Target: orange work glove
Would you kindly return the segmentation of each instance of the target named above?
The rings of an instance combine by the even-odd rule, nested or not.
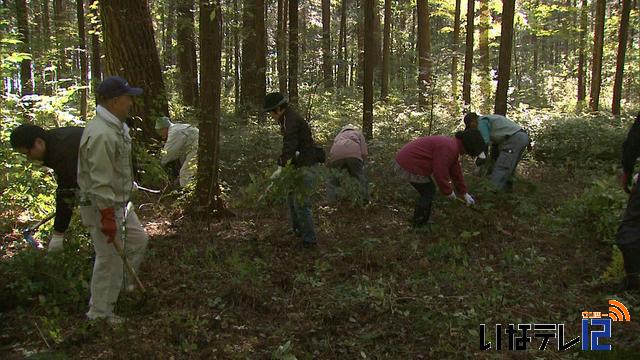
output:
[[[114,208],[107,208],[103,209],[100,209],[101,217],[101,232],[107,236],[107,243],[114,242],[117,231],[117,227],[115,217],[115,212]]]

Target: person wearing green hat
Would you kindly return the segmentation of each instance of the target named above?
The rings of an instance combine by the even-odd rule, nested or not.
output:
[[[281,154],[277,160],[278,168],[271,177],[274,180],[279,177],[283,168],[289,164],[302,173],[305,186],[311,188],[315,180],[315,176],[313,166],[322,161],[312,136],[309,124],[294,110],[288,106],[288,99],[280,92],[266,94],[263,111],[268,113],[279,125],[283,140],[283,144]],[[295,189],[288,194],[288,202],[291,218],[292,232],[297,236],[302,237],[304,246],[312,246],[317,244],[317,240],[309,201],[306,195]]]
[[[185,187],[194,177],[197,167],[197,158],[199,131],[197,127],[187,124],[172,123],[168,117],[161,117],[156,120],[155,128],[166,142],[163,149],[163,155],[160,163],[165,166],[176,160],[180,161],[181,166],[179,176],[179,183],[181,187]]]

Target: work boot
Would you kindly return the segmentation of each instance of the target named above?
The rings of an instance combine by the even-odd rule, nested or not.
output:
[[[630,275],[626,275],[624,280],[623,281],[623,290],[626,291],[635,291],[640,290],[640,275],[636,274],[632,274]]]
[[[121,317],[114,314],[113,314],[109,316],[105,316],[95,317],[87,315],[87,318],[91,321],[104,321],[110,325],[118,325],[123,323],[125,319]]]
[[[62,234],[54,233],[51,237],[49,243],[47,252],[50,254],[57,253],[59,253],[63,251],[63,241],[64,237]]]
[[[291,229],[286,232],[286,235],[290,236],[301,237],[301,231],[298,229]]]

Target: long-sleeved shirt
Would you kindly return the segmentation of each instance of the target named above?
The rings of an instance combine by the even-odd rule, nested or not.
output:
[[[368,149],[366,141],[362,133],[354,128],[353,126],[345,126],[335,138],[332,146],[330,150],[329,162],[331,162],[347,158],[355,158],[363,161],[368,155]]]
[[[478,121],[478,129],[482,135],[486,144],[492,143],[500,145],[507,137],[512,135],[521,130],[523,128],[503,115],[494,114],[492,115],[480,115]]]
[[[77,178],[77,174],[78,154],[80,141],[84,129],[80,127],[66,127],[49,130],[47,131],[44,138],[46,144],[43,165],[52,169],[54,173],[58,187],[56,191],[56,213],[54,223],[54,230],[58,232],[65,232],[69,225],[71,219],[75,193],[78,187]]]
[[[451,194],[453,190],[449,181],[451,180],[459,194],[466,194],[467,190],[458,156],[463,153],[464,149],[461,140],[453,137],[439,136],[429,136],[416,139],[405,145],[397,154],[395,160],[403,169],[413,174],[425,177],[432,177],[443,195]]]
[[[124,204],[129,200],[133,185],[133,176],[131,154],[131,139],[128,126],[102,106],[98,106],[95,117],[87,125],[81,139],[78,163],[78,184],[82,193],[88,196],[92,203],[100,209],[109,208]]]
[[[639,112],[636,119],[631,127],[623,144],[622,155],[622,165],[625,172],[632,174],[634,169],[635,163],[637,159],[640,155],[640,114]]]
[[[287,162],[291,161],[295,166],[310,166],[317,163],[317,158],[314,147],[315,145],[309,124],[292,109],[288,107],[285,112],[278,121],[280,126],[280,131],[283,136],[283,142],[282,151],[277,164],[281,166],[286,166]]]
[[[168,137],[163,149],[163,155],[160,164],[165,165],[170,162],[176,160],[180,160],[181,163],[184,163],[187,156],[191,151],[197,151],[198,147],[199,131],[197,128],[188,124],[171,124],[168,130]]]

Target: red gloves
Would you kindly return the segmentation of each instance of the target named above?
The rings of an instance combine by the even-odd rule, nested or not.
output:
[[[114,242],[117,231],[117,227],[115,217],[115,212],[114,208],[106,208],[100,210],[101,216],[101,232],[107,236],[107,243]]]
[[[620,183],[623,189],[626,193],[631,193],[631,191],[629,188],[629,187],[631,180],[631,174],[628,172],[626,171],[625,170],[620,178]]]

